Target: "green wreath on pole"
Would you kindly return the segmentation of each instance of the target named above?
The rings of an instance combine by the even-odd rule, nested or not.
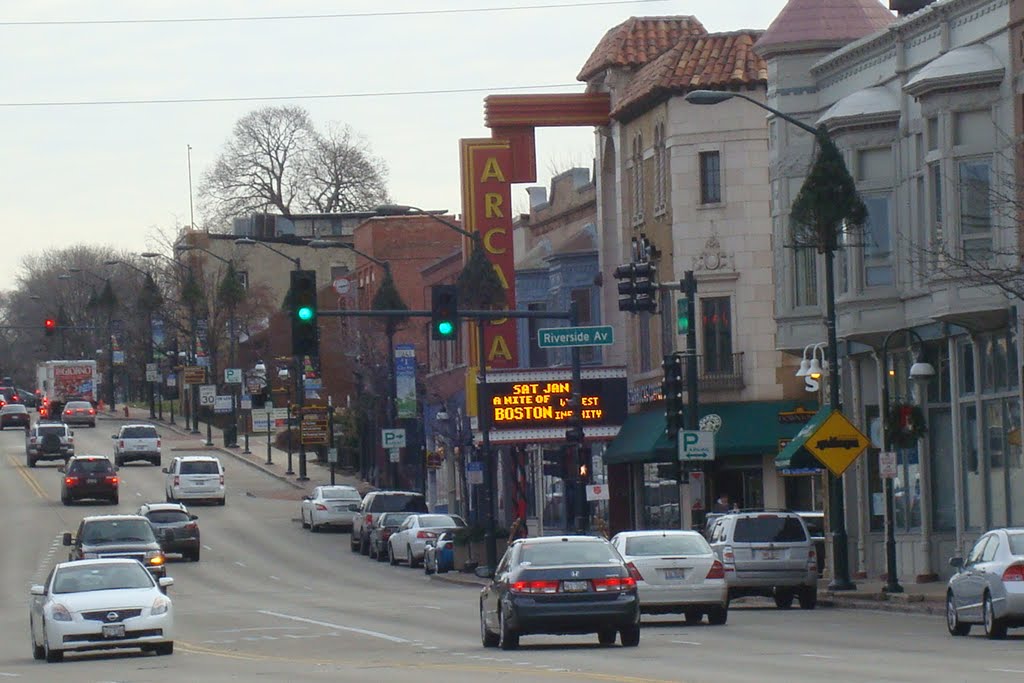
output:
[[[923,411],[917,405],[906,403],[896,403],[891,407],[888,415],[886,428],[889,435],[890,443],[894,448],[912,448],[925,435],[927,428]]]

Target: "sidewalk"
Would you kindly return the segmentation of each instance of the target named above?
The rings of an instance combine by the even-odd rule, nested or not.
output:
[[[223,447],[223,430],[211,427],[211,446],[206,446],[206,424],[200,420],[200,434],[195,434],[187,427],[183,416],[175,415],[176,424],[172,425],[166,420],[150,419],[148,408],[128,408],[127,418],[125,414],[125,405],[120,405],[114,413],[108,411],[98,412],[97,417],[104,422],[136,422],[154,424],[167,434],[165,440],[169,442],[165,450],[173,451],[190,450],[202,450],[215,451],[228,455],[277,479],[306,494],[310,493],[314,487],[330,484],[330,465],[318,463],[314,454],[307,454],[307,482],[298,481],[298,449],[293,450],[293,476],[286,475],[288,456],[287,451],[271,446],[271,464],[267,464],[265,435],[251,435],[249,444],[250,454],[243,453],[244,435],[239,435],[239,448]],[[363,494],[372,487],[356,477],[339,472],[335,476],[335,484],[354,486]]]

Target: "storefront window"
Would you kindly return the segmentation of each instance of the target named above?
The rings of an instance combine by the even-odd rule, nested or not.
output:
[[[920,509],[921,491],[919,456],[918,446],[910,448],[896,449],[898,466],[898,476],[894,481],[894,496],[895,520],[898,529],[909,531],[919,529],[921,522],[921,513]]]
[[[954,530],[956,523],[954,450],[952,442],[952,420],[949,408],[930,409],[928,416],[929,437],[928,441],[930,462],[932,518],[933,528],[938,531]]]
[[[867,405],[865,411],[868,421],[871,444],[862,457],[867,458],[868,468],[868,494],[870,505],[870,531],[881,531],[884,527],[885,503],[883,483],[880,477],[879,456],[883,442],[882,422],[879,416],[879,408],[875,405]]]
[[[643,528],[650,529],[679,529],[681,521],[679,506],[679,485],[667,470],[672,469],[668,466],[653,463],[644,465],[643,510],[644,521]]]
[[[963,460],[963,482],[964,503],[966,514],[965,524],[967,528],[978,529],[985,528],[987,524],[985,516],[985,497],[982,462],[976,444],[977,412],[975,405],[961,405],[961,449]]]

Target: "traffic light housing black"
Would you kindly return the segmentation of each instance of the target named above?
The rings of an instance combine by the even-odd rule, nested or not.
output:
[[[662,387],[662,392],[664,399],[666,427],[666,433],[669,438],[674,438],[683,427],[684,414],[683,391],[683,369],[682,356],[675,354],[664,355],[662,364],[664,372]]]
[[[46,318],[44,321],[44,333],[46,337],[53,336],[57,328],[57,324],[55,319],[51,318]]]
[[[657,311],[657,296],[658,284],[656,278],[656,266],[650,262],[642,262],[619,265],[614,272],[614,277],[618,281],[617,290],[619,295],[618,306],[620,311],[639,312],[645,311],[653,313]]]
[[[291,302],[292,356],[318,356],[318,325],[316,272],[311,270],[292,270],[291,277],[290,304]]]
[[[431,289],[431,339],[442,341],[457,339],[459,323],[458,314],[458,298],[456,285],[434,285]]]
[[[567,444],[574,446],[582,445],[584,438],[584,434],[582,424],[574,423],[569,426],[566,431],[565,436]]]
[[[688,298],[683,297],[676,299],[676,308],[677,334],[682,335],[688,335],[692,322],[690,319],[690,307]]]

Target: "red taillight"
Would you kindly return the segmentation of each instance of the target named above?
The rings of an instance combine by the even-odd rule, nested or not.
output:
[[[65,410],[64,413],[66,415],[72,415],[73,413],[73,411],[69,409],[70,410]]]
[[[116,487],[119,483],[119,478],[116,476],[107,476],[106,481]]]
[[[320,503],[316,503],[318,504],[315,504],[315,509],[321,511],[327,511],[328,509],[326,506]]]
[[[630,576],[636,581],[642,581],[643,579],[642,575],[637,568],[633,562],[627,562],[626,567]]]
[[[435,539],[438,535],[434,532],[426,531],[420,530],[422,531],[418,531],[416,537],[419,539]]]
[[[723,549],[722,556],[722,561],[726,568],[726,571],[731,571],[735,562],[735,556],[732,547],[727,546]]]
[[[1014,564],[1007,567],[1002,576],[1002,580],[1005,582],[1015,582],[1024,581],[1024,564]]]
[[[725,570],[723,564],[716,559],[713,563],[705,579],[725,579]]]
[[[161,446],[161,441],[159,438],[157,441],[157,447],[160,448]]]
[[[90,415],[95,415],[95,409],[90,408],[88,412],[89,412]]]
[[[449,541],[444,544],[443,548],[446,550],[453,550],[453,541]]]
[[[816,552],[813,548],[809,550],[808,557],[808,567],[814,569],[816,572],[817,568],[817,563]]]
[[[636,580],[631,576],[627,577],[613,577],[597,579],[592,580],[593,587],[596,592],[614,592],[630,590],[636,587]]]
[[[119,441],[119,445],[118,447],[122,449],[125,448],[125,444],[123,440],[121,440]]]
[[[76,485],[78,481],[77,477],[66,477],[64,481],[66,486],[72,486]]]
[[[515,593],[542,594],[550,594],[557,593],[559,588],[560,582],[556,580],[536,580],[534,581],[518,581],[512,583],[510,590]]]
[[[173,480],[173,486],[180,486],[180,478],[179,476],[175,476]]]
[[[393,534],[393,530],[386,528],[382,530],[382,539],[386,541]]]
[[[371,513],[367,513],[364,518],[364,524],[370,526],[368,525],[372,525],[373,521],[373,516]]]
[[[187,530],[195,530],[199,527],[198,526],[195,522],[191,522],[187,524],[183,527]]]

